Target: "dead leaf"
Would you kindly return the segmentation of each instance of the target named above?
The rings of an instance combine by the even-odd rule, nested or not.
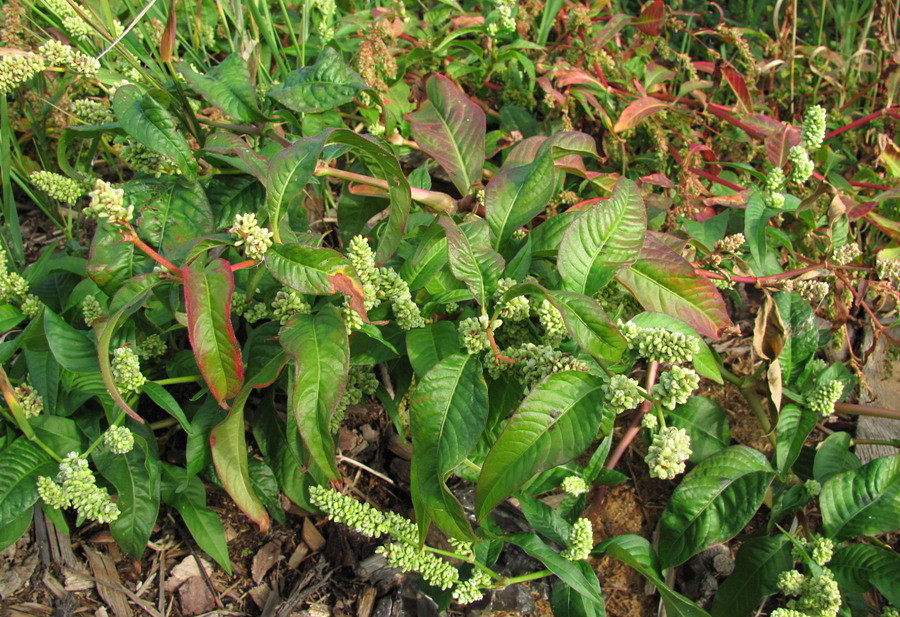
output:
[[[88,560],[89,565],[97,584],[97,590],[100,596],[106,603],[116,617],[132,617],[133,613],[126,596],[121,590],[123,586],[114,563],[107,555],[85,545],[83,549]]]
[[[315,526],[311,523],[310,519],[306,518],[303,523],[302,534],[303,540],[313,552],[319,552],[325,545],[325,539]]]
[[[270,541],[261,548],[253,557],[251,568],[251,576],[255,584],[259,584],[263,578],[279,559],[281,550],[281,542]]]
[[[168,593],[172,593],[180,586],[189,579],[203,576],[200,570],[194,555],[186,557],[180,562],[172,568],[168,575],[165,586]],[[211,572],[211,565],[205,560],[201,559],[200,563],[205,569],[207,573]]]
[[[777,358],[783,348],[786,334],[784,324],[776,305],[769,294],[766,294],[765,300],[756,317],[754,328],[752,346],[757,355],[768,360],[773,360]]]

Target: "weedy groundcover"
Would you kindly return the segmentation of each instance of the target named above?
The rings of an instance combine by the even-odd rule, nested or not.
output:
[[[34,503],[63,530],[91,521],[107,524],[120,549],[140,559],[164,508],[177,511],[196,544],[230,574],[231,563],[222,523],[206,504],[211,484],[221,488],[262,534],[285,517],[280,496],[371,539],[390,566],[418,576],[422,590],[442,609],[478,602],[493,590],[550,577],[552,610],[559,616],[604,616],[604,594],[593,565],[604,556],[623,561],[656,588],[668,615],[777,616],[896,615],[900,600],[900,559],[892,546],[900,519],[900,455],[860,462],[850,432],[830,428],[835,413],[900,418],[898,411],[843,401],[866,387],[861,372],[869,353],[850,334],[858,326],[891,343],[898,285],[897,148],[884,132],[875,169],[852,166],[853,131],[897,119],[896,80],[884,88],[887,105],[847,121],[810,95],[834,81],[813,54],[817,83],[763,57],[788,38],[751,48],[738,27],[690,25],[656,0],[630,16],[594,6],[531,5],[346,7],[200,3],[190,17],[175,5],[150,8],[147,17],[56,1],[5,5],[4,34],[20,37],[0,62],[4,222],[1,300],[0,544],[7,546],[28,530]],[[411,450],[407,516],[351,496],[336,437],[349,406],[375,405]],[[640,472],[673,485],[654,536],[596,537],[598,517],[611,487],[631,480],[615,467],[630,450],[643,459]],[[738,537],[734,571],[701,604],[677,591],[679,567],[706,548]],[[731,386],[741,393],[766,439],[761,449],[732,441],[729,410],[697,392],[702,383]],[[27,261],[15,200],[32,198],[64,240]],[[802,90],[807,103],[782,121],[760,99],[764,80]],[[497,563],[503,551],[523,551],[543,567],[513,576]],[[747,337],[744,368],[726,365],[721,343]],[[703,61],[687,55],[704,36],[723,46]],[[499,507],[516,512],[518,530],[493,517]]]

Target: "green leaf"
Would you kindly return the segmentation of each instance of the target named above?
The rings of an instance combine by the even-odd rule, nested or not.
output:
[[[488,183],[485,188],[485,208],[486,218],[492,233],[494,248],[501,248],[514,231],[527,223],[544,209],[553,195],[559,173],[555,169],[549,147],[542,150],[532,163],[518,166],[504,165]]]
[[[612,363],[618,361],[627,347],[627,342],[597,302],[592,298],[576,292],[549,290],[542,286],[534,283],[524,283],[511,288],[504,296],[504,301],[525,293],[539,294],[543,296],[560,312],[568,332],[577,345],[593,357]]]
[[[56,477],[57,467],[50,456],[23,436],[18,438],[0,452],[0,528],[13,523],[24,510],[31,511],[31,507],[38,498],[36,483],[38,476]]]
[[[112,106],[121,127],[128,135],[149,149],[172,160],[186,177],[191,180],[197,180],[197,163],[186,140],[178,131],[175,120],[164,107],[157,102],[150,94],[142,94],[136,85],[128,84],[118,88],[112,99]]]
[[[482,520],[488,512],[534,475],[577,457],[593,441],[604,415],[598,412],[596,402],[601,395],[602,382],[587,373],[563,372],[551,375],[532,390],[512,416],[485,459],[476,489],[475,500],[476,519]]]
[[[431,226],[422,238],[412,256],[404,261],[400,268],[400,275],[408,284],[411,290],[416,290],[426,285],[447,262],[447,240],[445,234],[439,226]]]
[[[828,567],[833,571],[842,591],[850,590],[866,594],[873,585],[893,606],[900,606],[900,554],[870,544],[853,544],[837,548]]]
[[[110,296],[114,295],[121,285],[138,274],[149,272],[153,269],[154,262],[141,252],[136,250],[132,242],[122,242],[120,232],[109,223],[99,222],[92,238],[90,252],[86,266],[88,275],[104,293]]]
[[[257,110],[256,95],[252,86],[248,63],[237,53],[232,53],[219,64],[203,74],[196,72],[189,62],[180,62],[177,68],[194,91],[198,93],[229,116],[240,121],[249,123],[261,121],[266,118]]]
[[[134,206],[140,216],[137,227],[144,239],[149,240],[149,244],[170,260],[180,261],[187,252],[187,245],[200,237],[213,233],[213,214],[205,193],[198,183],[189,181],[179,176],[162,176],[158,178],[143,177],[137,180],[132,180],[124,185],[126,202]]]
[[[446,232],[448,261],[450,270],[454,277],[466,285],[474,298],[482,308],[487,306],[490,295],[505,267],[503,258],[491,248],[487,223],[480,219],[469,224],[465,228],[459,227],[448,217],[440,217],[439,222]]]
[[[330,47],[324,47],[318,57],[314,65],[293,71],[287,74],[283,83],[272,87],[267,94],[289,109],[304,113],[317,113],[332,109],[349,102],[360,92],[369,88],[364,80],[344,63],[337,51]]]
[[[254,491],[276,522],[280,524],[285,524],[284,511],[279,499],[279,489],[278,482],[272,469],[266,462],[256,459],[249,459],[249,475]]]
[[[614,274],[624,266],[634,263],[641,252],[647,225],[646,207],[637,185],[632,181],[622,177],[617,182],[609,198],[598,203],[581,213],[569,226],[560,243],[557,265],[566,289],[591,296],[611,281]]]
[[[595,573],[586,562],[573,562],[561,557],[559,553],[549,547],[535,534],[519,533],[503,537],[506,541],[519,547],[528,555],[540,561],[558,577],[596,606],[603,607],[604,603],[601,589]]]
[[[665,606],[667,613],[670,617],[708,617],[708,614],[691,601],[673,590],[666,584],[661,575],[659,561],[655,552],[646,539],[635,535],[626,534],[609,539],[597,545],[591,553],[593,557],[599,558],[605,556],[612,557],[629,565],[656,587],[659,592]]]
[[[617,278],[647,310],[664,313],[678,318],[694,328],[699,334],[718,340],[722,331],[731,324],[723,299],[711,282],[695,273],[693,266],[680,255],[666,245],[662,234],[647,232],[641,253],[635,263],[619,271]]]
[[[685,404],[679,405],[667,414],[671,426],[684,429],[689,434],[692,453],[690,460],[697,463],[728,447],[730,443],[730,432],[728,422],[723,410],[715,401],[701,396],[693,396]]]
[[[207,266],[202,255],[183,268],[184,287],[188,334],[195,359],[206,384],[212,394],[223,408],[227,408],[226,400],[237,396],[243,382],[243,363],[231,321],[231,299],[234,288],[233,275],[229,263],[223,259],[216,259]]]
[[[410,364],[415,372],[417,378],[421,379],[431,368],[443,359],[452,354],[458,353],[460,349],[458,331],[453,322],[447,321],[439,321],[425,327],[411,330],[406,333],[406,346]]]
[[[461,195],[467,195],[471,186],[481,180],[484,159],[486,123],[484,111],[472,101],[448,78],[435,74],[427,80],[425,86],[428,99],[417,112],[406,115],[413,137],[421,150],[436,160],[446,173]]]
[[[762,454],[745,446],[732,446],[707,458],[688,473],[673,493],[661,516],[659,543],[659,554],[663,567],[668,568],[682,563],[693,555],[714,543],[729,539],[739,532],[759,508],[774,472]]]
[[[318,159],[325,145],[336,144],[347,146],[366,163],[376,176],[387,181],[390,200],[388,220],[383,227],[376,252],[378,262],[384,262],[393,254],[400,242],[411,205],[410,187],[397,159],[392,152],[376,142],[365,138],[347,129],[329,129],[314,137],[300,140],[272,157],[266,174],[267,204],[276,242],[280,241],[278,224],[281,220],[281,210],[288,204],[295,203],[312,177]]]
[[[159,462],[149,450],[146,440],[139,436],[135,436],[135,444],[131,451],[123,455],[114,454],[105,448],[96,449],[92,454],[92,458],[99,472],[116,488],[117,494],[116,504],[120,511],[118,518],[110,523],[110,530],[119,547],[136,558],[140,558],[143,553],[157,519],[160,499],[160,479]]]
[[[775,274],[775,271],[770,271],[770,253],[769,244],[766,239],[767,222],[773,215],[778,214],[779,210],[765,206],[765,202],[761,193],[754,191],[748,200],[744,213],[744,233],[751,252],[750,264],[754,274],[759,275]]]
[[[743,543],[736,556],[734,571],[720,586],[713,600],[711,612],[713,617],[744,617],[755,613],[763,598],[777,591],[777,578],[781,572],[791,569],[793,562],[791,555],[791,541],[783,534],[752,538]]]
[[[335,461],[335,446],[331,428],[331,417],[343,393],[349,366],[349,350],[346,328],[339,312],[335,307],[328,306],[314,315],[300,314],[291,318],[280,331],[279,339],[283,348],[293,362],[294,376],[289,405],[301,437],[309,452],[312,459],[331,480],[340,478]]]
[[[96,346],[85,333],[72,327],[52,311],[45,307],[43,314],[44,329],[50,349],[57,362],[65,369],[77,373],[95,373],[99,371]]]
[[[813,476],[818,482],[823,483],[833,476],[848,470],[859,468],[862,464],[857,455],[849,451],[852,439],[848,433],[842,432],[837,432],[828,436],[822,443],[818,445],[813,463]]]
[[[352,265],[344,256],[331,249],[293,244],[274,245],[266,252],[265,261],[270,273],[276,280],[300,293],[319,295],[342,294],[348,297],[351,307],[365,318],[364,297],[363,287]]]
[[[553,584],[550,601],[554,615],[572,617],[603,617],[605,613],[605,607],[592,603],[588,599],[564,581],[560,579]]]
[[[16,517],[10,522],[0,528],[0,551],[5,551],[5,549],[19,540],[26,532],[30,526],[35,512],[30,507],[18,512]]]
[[[432,520],[447,534],[458,539],[474,540],[474,536],[461,505],[446,486],[447,477],[466,457],[478,442],[487,419],[488,409],[488,394],[481,364],[475,355],[456,354],[445,358],[429,370],[417,385],[410,401],[410,430],[412,450],[410,487],[421,541],[424,539]]]
[[[266,509],[253,490],[249,475],[247,447],[244,426],[244,406],[251,389],[245,387],[234,401],[225,419],[213,428],[210,434],[210,445],[213,463],[220,481],[239,509],[258,525],[260,532],[264,533],[268,530],[270,522]]]
[[[177,400],[162,386],[152,381],[148,380],[144,384],[142,388],[142,392],[147,395],[150,399],[171,416],[176,419],[184,432],[189,435],[193,432],[193,428],[191,424]]]
[[[776,467],[780,476],[786,476],[796,460],[805,441],[817,420],[817,414],[793,404],[783,406],[779,414],[776,429],[776,448],[775,453]]]
[[[194,476],[188,477],[184,469],[165,463],[161,463],[162,472],[161,497],[164,502],[178,510],[188,530],[198,546],[218,563],[230,577],[232,571],[224,529],[218,516],[206,505],[206,491],[200,479]]]
[[[785,329],[783,347],[778,357],[779,365],[781,369],[783,383],[788,384],[798,375],[807,361],[819,348],[819,332],[814,314],[809,302],[805,300],[797,293],[777,292],[772,296]]]
[[[693,356],[692,363],[695,370],[702,376],[711,379],[717,383],[722,384],[723,380],[716,361],[711,349],[695,330],[683,321],[664,313],[650,312],[645,312],[634,316],[631,321],[643,328],[663,328],[689,336],[697,340],[699,351]]]
[[[581,213],[573,210],[567,210],[549,218],[533,228],[529,234],[532,244],[532,257],[537,258],[541,257],[552,258],[557,257],[562,238],[570,225]]]
[[[900,455],[875,459],[859,468],[837,474],[823,484],[819,500],[823,521],[823,525],[828,537],[838,540],[848,539],[860,535],[874,535],[894,532],[900,530]]]

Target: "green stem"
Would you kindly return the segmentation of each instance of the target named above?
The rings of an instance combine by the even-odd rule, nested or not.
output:
[[[535,580],[553,575],[553,573],[549,570],[540,570],[529,574],[508,578],[503,578],[500,582],[507,586],[510,585]]]
[[[835,412],[856,415],[864,415],[891,419],[900,420],[900,411],[892,410],[868,405],[845,403],[835,403],[834,407]]]
[[[474,471],[480,474],[482,468],[467,458],[463,458],[462,464]]]
[[[103,439],[105,433],[101,433],[91,444],[88,448],[83,454],[85,458],[98,446]],[[109,426],[119,426],[123,421],[125,417],[125,411],[120,411],[118,416],[114,422]]]
[[[762,399],[752,386],[746,386],[740,390],[752,412],[754,413],[761,428],[773,447],[776,445],[776,439],[772,429],[771,421],[762,404]]]
[[[157,380],[153,380],[153,384],[154,383],[161,386],[167,385],[187,383],[192,383],[199,382],[202,376],[196,375],[192,375],[190,376],[174,377]]]

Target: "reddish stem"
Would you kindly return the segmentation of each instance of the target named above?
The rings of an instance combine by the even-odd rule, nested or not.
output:
[[[605,469],[613,470],[640,431],[642,418],[652,408],[652,400],[643,400],[631,422],[604,466]],[[588,517],[594,527],[598,519],[607,487],[605,485],[596,488],[593,495]],[[651,361],[648,366],[645,381],[645,388],[648,395],[656,381],[659,365],[657,361]]]
[[[727,280],[744,283],[757,283],[772,280],[778,280],[793,277],[811,271],[827,267],[825,263],[819,263],[807,267],[778,274],[762,276],[742,276],[738,275],[726,276],[716,273],[710,272],[700,269],[694,271],[701,276],[708,279]]]
[[[865,124],[870,121],[879,117],[886,115],[897,118],[900,118],[900,107],[889,107],[860,118],[825,134],[825,139],[828,139],[841,133],[858,127]]]
[[[132,243],[149,257],[159,264],[163,266],[173,274],[179,277],[181,276],[181,270],[163,257],[152,248],[140,239],[133,228],[129,223],[125,223],[121,232],[121,236],[123,240]]]
[[[261,263],[259,260],[247,260],[231,265],[232,272],[239,270],[248,268],[253,267]]]

